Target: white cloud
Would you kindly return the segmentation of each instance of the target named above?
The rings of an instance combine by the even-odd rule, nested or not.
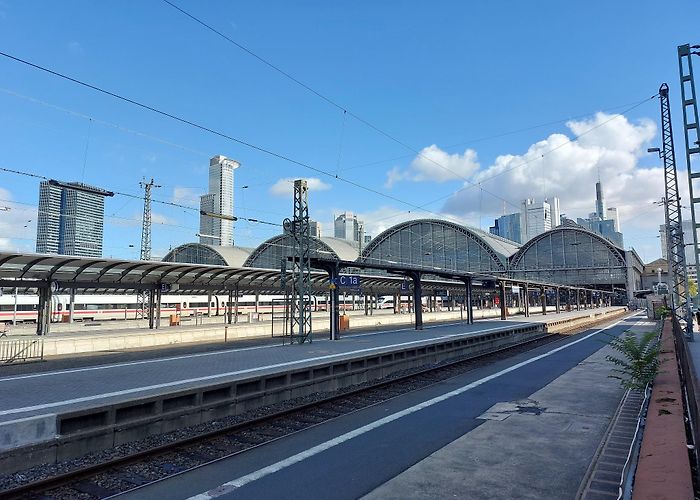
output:
[[[201,191],[197,188],[176,186],[173,190],[171,197],[171,202],[186,205],[192,205],[198,207],[199,205]]]
[[[466,149],[463,154],[450,154],[440,149],[437,145],[433,144],[422,149],[418,155],[405,170],[395,167],[388,172],[385,186],[390,189],[397,181],[405,180],[417,182],[431,181],[436,182],[442,182],[467,178],[479,169],[476,150]]]
[[[532,145],[521,155],[501,155],[487,168],[472,177],[474,185],[465,183],[465,188],[448,199],[443,208],[447,212],[463,215],[476,212],[502,214],[504,199],[517,205],[525,198],[560,197],[562,211],[570,216],[584,216],[594,208],[595,184],[599,175],[603,182],[607,205],[619,208],[623,222],[625,214],[631,214],[663,197],[663,173],[661,168],[641,168],[638,164],[639,157],[645,153],[645,145],[657,134],[654,123],[646,119],[634,124],[623,117],[599,113],[589,120],[567,122],[568,128],[576,135],[584,134],[577,141],[569,142],[571,138],[563,134],[554,134]],[[518,211],[516,207],[507,205],[506,212]],[[479,194],[479,186],[485,191]]]
[[[278,180],[275,184],[270,187],[269,191],[273,196],[284,197],[292,195],[293,189],[294,178],[283,178]],[[306,178],[309,191],[322,191],[331,189],[331,185],[323,182],[318,178]]]

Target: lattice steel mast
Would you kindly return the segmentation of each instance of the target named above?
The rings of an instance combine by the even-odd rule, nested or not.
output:
[[[151,232],[152,224],[151,201],[151,192],[152,188],[162,187],[154,184],[154,179],[152,178],[147,184],[144,179],[139,184],[144,190],[144,206],[142,224],[142,233],[140,255],[140,260],[151,260]]]
[[[291,342],[303,343],[307,340],[311,341],[312,324],[311,315],[311,305],[312,301],[311,292],[310,235],[308,208],[308,188],[306,180],[294,180],[294,220],[285,219],[284,228],[292,236],[293,244],[291,282],[292,280],[290,336]]]
[[[139,184],[144,190],[144,207],[142,223],[142,233],[140,253],[140,260],[151,260],[151,228],[152,224],[151,201],[151,191],[153,187],[162,187],[154,184],[153,178],[147,184],[144,178]],[[138,294],[138,299],[137,318],[142,319],[148,318],[150,309],[148,304],[149,298],[146,291],[140,291]]]
[[[698,51],[691,51],[691,49],[700,49],[700,45],[691,46],[687,44],[678,47],[679,68],[682,104],[684,124],[684,132],[687,170],[688,176],[692,224],[692,241],[688,243],[693,245],[695,261],[696,281],[700,265],[700,248],[698,234],[698,219],[696,215],[696,210],[700,203],[700,197],[695,196],[693,181],[700,178],[700,137],[698,127],[699,119],[692,63],[692,55],[700,55]]]
[[[668,84],[664,83],[659,89],[661,113],[662,137],[662,146],[660,154],[664,164],[665,194],[665,213],[667,223],[669,272],[672,279],[672,307],[676,319],[682,322],[686,322],[686,333],[692,340],[692,312],[688,294],[687,279],[687,272],[685,260],[685,248],[683,236],[681,209],[677,178],[670,109]]]

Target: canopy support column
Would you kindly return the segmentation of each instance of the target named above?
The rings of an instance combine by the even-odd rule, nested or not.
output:
[[[504,280],[499,282],[500,306],[500,315],[501,313],[500,320],[506,320],[508,316],[508,313],[506,301],[506,285]]]

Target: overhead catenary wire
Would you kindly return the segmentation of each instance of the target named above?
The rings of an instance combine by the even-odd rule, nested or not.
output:
[[[343,112],[343,116],[348,115],[385,137],[407,149],[416,155],[463,180],[473,187],[478,186],[484,192],[518,209],[518,205],[488,190],[484,189],[482,180],[475,182],[426,155],[422,151],[415,148],[365,119],[330,97],[298,79],[293,75],[222,32],[203,20],[169,0],[161,0],[165,3],[185,16],[248,54],[265,65],[314,95]]]
[[[351,180],[334,174],[306,163],[230,135],[143,103],[39,65],[15,56],[0,51],[0,55],[7,58],[36,69],[123,101],[133,105],[179,122],[234,142],[244,146],[290,163],[300,166],[329,177],[334,178],[342,182],[410,207],[419,211],[434,214],[431,210],[424,209],[426,206],[451,196],[470,187],[477,185],[472,181],[465,179],[472,186],[466,186],[459,190],[448,195],[424,204],[418,205]],[[526,162],[478,182],[485,182],[506,172],[530,162]],[[190,210],[197,210],[192,207],[187,207],[179,204],[154,200],[154,202],[168,204]],[[513,206],[517,205],[488,191],[484,191]],[[547,154],[574,141],[570,140],[552,149]],[[577,138],[603,125],[606,121],[581,134]],[[632,107],[628,111],[646,102],[649,98]],[[256,219],[246,219],[252,222],[266,223]],[[135,195],[114,192],[117,194],[134,197]],[[23,174],[41,178],[45,177],[25,173]],[[445,214],[435,214],[443,218]],[[348,111],[350,115],[355,117],[352,113]],[[9,172],[9,169],[1,169]],[[613,119],[621,115],[616,115]],[[275,225],[279,224],[269,223]]]
[[[0,52],[0,56],[10,59],[33,68],[114,98],[190,126],[233,142],[276,158],[313,171],[319,174],[332,178],[361,189],[413,208],[420,208],[414,204],[375,189],[313,166],[307,163],[273,151],[269,149],[235,137],[225,133],[165,111],[80,80],[4,52]]]
[[[422,153],[422,151],[415,148],[375,125],[338,102],[313,88],[279,67],[228,36],[224,33],[197,17],[168,0],[162,1],[205,28],[211,31],[293,82],[343,112],[343,116],[348,115],[376,132],[417,155],[425,160],[430,162],[442,169],[467,182],[471,182],[468,178],[438,162],[429,156]],[[507,200],[502,198],[496,194],[487,191],[487,193],[513,206],[518,206]],[[343,180],[343,179],[336,175],[336,178]]]
[[[10,173],[26,176],[48,181],[50,178],[46,176],[30,172],[7,168],[0,166],[0,171]],[[197,208],[174,202],[162,200],[152,199],[152,202],[196,212],[198,213],[201,211]],[[260,224],[282,227],[282,224],[255,218],[237,217],[235,219]],[[143,200],[143,196],[117,191],[111,191],[116,195],[122,196],[139,200]]]
[[[438,200],[421,205],[417,205],[397,197],[366,186],[341,176],[337,176],[332,173],[295,159],[230,135],[168,112],[159,109],[94,85],[1,51],[1,56],[87,88],[160,115],[231,141],[282,160],[308,169],[328,177],[333,178],[353,186],[418,210],[430,213],[435,213],[424,208]],[[192,210],[196,209],[174,203],[158,201],[158,202]],[[605,122],[583,133],[579,137],[606,123]],[[571,140],[551,150],[555,150],[572,141]],[[512,205],[517,206],[511,202],[499,197],[497,197]],[[126,196],[137,196],[123,193],[117,193]],[[630,110],[648,100],[648,99],[639,103]],[[34,175],[35,177],[44,178],[44,177]],[[466,187],[456,192],[463,191]],[[457,193],[451,193],[448,197]]]

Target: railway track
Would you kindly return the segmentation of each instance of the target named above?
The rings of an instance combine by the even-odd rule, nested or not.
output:
[[[267,413],[214,430],[191,435],[185,438],[98,463],[85,466],[57,475],[18,485],[0,492],[0,499],[99,499],[111,497],[190,469],[243,452],[327,421],[383,402],[403,394],[435,384],[493,362],[566,338],[574,333],[568,328],[566,333],[549,333],[524,342],[436,365],[408,371],[402,374],[310,401],[306,398],[299,404],[289,407],[290,402],[281,403],[282,409],[271,408]],[[592,320],[574,327],[578,332],[619,319],[619,314]]]

